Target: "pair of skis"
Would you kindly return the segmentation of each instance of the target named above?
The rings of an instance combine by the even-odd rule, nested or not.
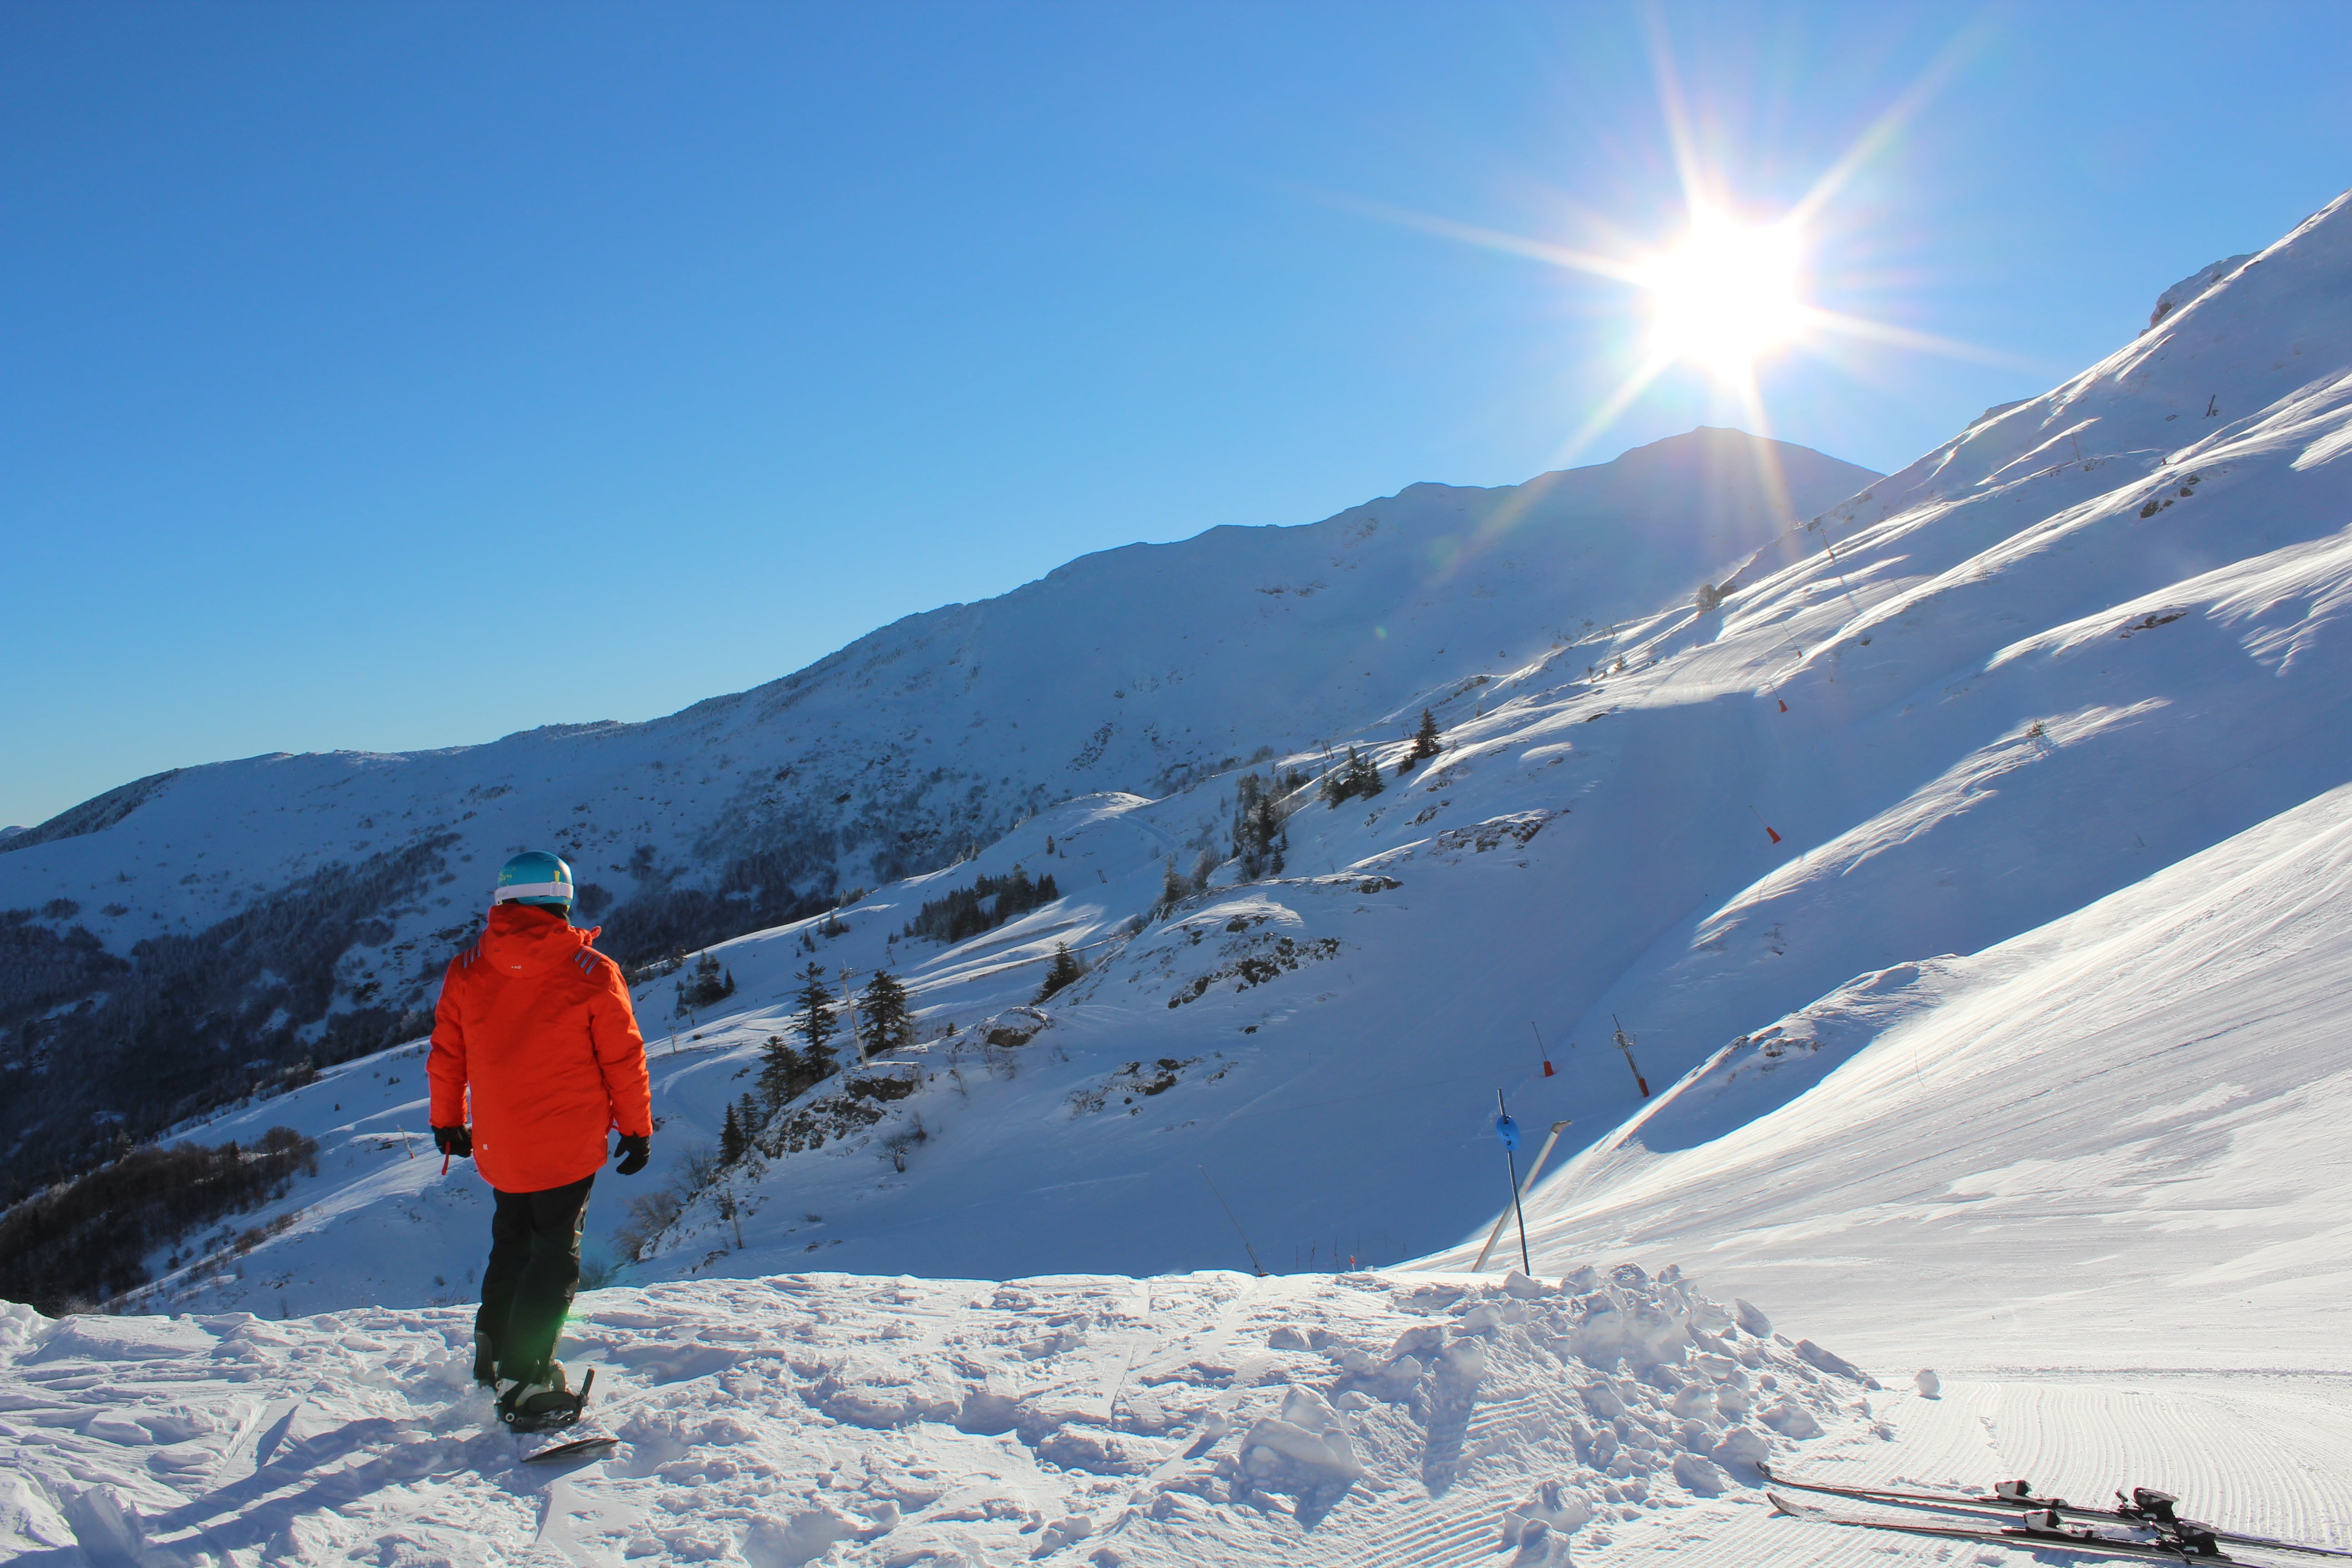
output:
[[[2117,1508],[2085,1507],[2035,1495],[2024,1480],[1998,1483],[1990,1494],[1948,1493],[1843,1486],[1773,1474],[1768,1465],[1757,1468],[1780,1486],[1878,1504],[1928,1509],[1988,1522],[1982,1524],[1902,1521],[1843,1515],[1789,1500],[1768,1489],[1767,1494],[1777,1511],[1789,1516],[1843,1526],[2031,1548],[2048,1547],[2169,1563],[2223,1563],[2234,1561],[2224,1549],[2225,1545],[2352,1560],[2352,1550],[2317,1546],[2221,1530],[2178,1515],[2175,1497],[2152,1489],[2136,1488],[2127,1498],[2119,1491]],[[2152,1532],[2148,1539],[2134,1540],[2101,1533],[2092,1523]],[[2010,1516],[2018,1521],[2003,1526],[1997,1521]],[[2069,1521],[2087,1521],[2083,1527],[2070,1527]]]

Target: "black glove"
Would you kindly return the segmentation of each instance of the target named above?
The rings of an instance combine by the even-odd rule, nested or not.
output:
[[[463,1126],[432,1128],[432,1131],[436,1150],[450,1157],[468,1159],[473,1152],[469,1130]]]
[[[623,1135],[619,1140],[616,1153],[619,1162],[616,1167],[617,1173],[624,1176],[634,1175],[646,1167],[650,1158],[650,1135]]]

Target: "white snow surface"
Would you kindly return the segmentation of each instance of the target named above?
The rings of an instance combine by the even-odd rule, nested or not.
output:
[[[572,1375],[596,1374],[589,1421],[528,1446],[494,1429],[487,1395],[469,1387],[469,1320],[460,1310],[362,1308],[279,1322],[245,1313],[49,1321],[17,1307],[0,1316],[0,1552],[17,1563],[100,1568],[325,1563],[874,1565],[1299,1563],[1360,1567],[1677,1561],[1701,1563],[1951,1562],[1948,1547],[1775,1519],[1759,1503],[1760,1459],[1786,1472],[1973,1487],[2017,1473],[2089,1497],[2119,1478],[2199,1485],[2223,1525],[2341,1544],[2352,1483],[2320,1459],[2352,1435],[2338,1391],[2316,1400],[2277,1379],[2149,1387],[1944,1380],[1932,1394],[1885,1389],[1828,1349],[1774,1331],[1751,1304],[1711,1302],[1694,1281],[1623,1266],[1559,1279],[1442,1280],[1407,1275],[1054,1277],[1000,1284],[814,1274],[604,1290],[583,1298],[562,1347]],[[535,1467],[520,1454],[586,1434],[619,1442],[593,1458]]]
[[[970,861],[868,894],[828,937],[803,922],[719,946],[738,994],[655,1042],[660,1151],[713,1133],[808,959],[908,979],[927,1037],[853,1074],[911,1086],[860,1121],[839,1079],[792,1106],[826,1142],[746,1162],[696,1198],[619,1287],[583,1296],[568,1354],[608,1368],[615,1457],[565,1478],[516,1471],[453,1380],[486,1210],[470,1173],[422,1154],[419,1047],[343,1066],[309,1087],[184,1131],[208,1142],[283,1122],[322,1138],[322,1171],[253,1223],[300,1211],[277,1236],[157,1260],[156,1318],[16,1321],[0,1405],[19,1455],[8,1528],[55,1561],[712,1561],[826,1562],[1603,1563],[1668,1551],[1702,1563],[2021,1561],[1768,1517],[1733,1443],[1725,1387],[1802,1395],[1759,1441],[1803,1470],[1975,1488],[2015,1474],[2080,1499],[2154,1484],[2229,1527],[2351,1543],[2344,1244],[2352,675],[2352,212],[2341,199],[2065,385],[1988,417],[1739,568],[1719,608],[1668,608],[1433,698],[1447,750],[1366,800],[1298,809],[1284,878],[1211,888],[1154,914],[1163,858],[1221,834],[1233,778],[1051,805]],[[1538,1285],[1465,1276],[1504,1191],[1490,1121],[1498,1087],[1528,1131],[1574,1121],[1527,1209]],[[957,947],[891,939],[926,897],[1014,864],[1055,875],[1061,900]],[[1424,1321],[1485,1358],[1465,1405],[1435,1366],[1396,1339]],[[1024,1012],[1055,941],[1095,963],[1076,987]],[[591,1230],[609,1235],[629,1184],[603,1177]],[[1621,1021],[1656,1099],[1644,1101],[1611,1036]],[[1194,1271],[1245,1262],[1245,1245],[1286,1279]],[[1646,1341],[1593,1338],[1598,1305]]]

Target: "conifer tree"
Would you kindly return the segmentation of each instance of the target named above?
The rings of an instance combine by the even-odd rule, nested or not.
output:
[[[767,1119],[751,1094],[747,1092],[739,1099],[736,1108],[739,1124],[743,1134],[747,1152],[762,1149],[761,1136],[765,1130]]]
[[[831,1055],[826,1043],[837,1031],[838,1026],[832,1008],[833,998],[824,983],[823,969],[819,963],[811,962],[801,975],[802,984],[794,998],[803,1016],[801,1029],[811,1052]]]
[[[1400,774],[1408,772],[1421,761],[1439,754],[1442,748],[1437,727],[1432,711],[1425,708],[1422,713],[1419,726],[1412,738],[1411,749],[1397,769]]]
[[[886,971],[877,969],[859,1000],[866,1018],[864,1056],[869,1056],[914,1044],[915,1026],[903,985]]]
[[[758,1080],[759,1093],[766,1110],[771,1114],[807,1086],[803,1055],[781,1036],[771,1035],[762,1049],[762,1065]]]
[[[1259,849],[1259,870],[1264,876],[1280,877],[1284,870],[1287,847],[1287,834],[1277,807],[1271,795],[1260,797],[1255,808],[1255,836]]]
[[[1041,1004],[1084,975],[1085,971],[1069,949],[1067,942],[1057,942],[1055,952],[1036,999]]]
[[[1163,882],[1159,905],[1163,910],[1171,910],[1188,896],[1190,889],[1185,878],[1178,869],[1175,856],[1171,853],[1168,858],[1163,874]]]
[[[731,1165],[742,1159],[746,1147],[745,1135],[736,1105],[730,1102],[727,1109],[719,1138],[719,1159],[722,1165]]]
[[[1242,880],[1250,881],[1282,873],[1287,844],[1282,814],[1275,800],[1275,789],[1255,773],[1244,775],[1237,783],[1232,837],[1233,852],[1238,862]]]
[[[1323,798],[1334,808],[1346,800],[1359,796],[1370,797],[1382,792],[1377,765],[1350,744],[1346,762],[1326,774],[1322,788]]]
[[[698,960],[694,969],[692,985],[679,983],[678,991],[682,1010],[709,1006],[734,994],[735,986],[730,972],[725,970],[715,957],[706,952]]]

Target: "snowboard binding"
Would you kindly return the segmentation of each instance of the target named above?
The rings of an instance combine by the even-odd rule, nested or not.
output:
[[[561,1429],[577,1423],[594,1384],[595,1373],[592,1368],[577,1390],[569,1390],[560,1363],[551,1363],[544,1381],[518,1382],[502,1392],[498,1402],[499,1419],[509,1431],[519,1434],[533,1434]]]

